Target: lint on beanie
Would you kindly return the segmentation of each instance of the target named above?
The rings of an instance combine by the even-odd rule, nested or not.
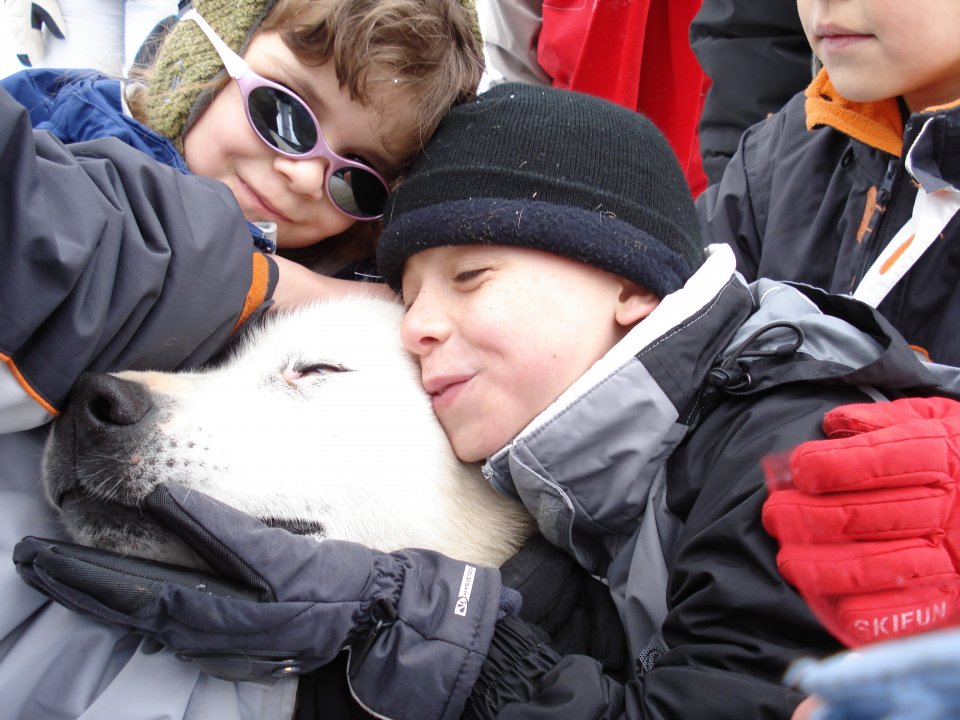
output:
[[[384,215],[385,228],[378,247],[377,259],[380,272],[391,287],[399,291],[404,263],[413,254],[436,246],[476,244],[512,245],[550,251],[632,280],[661,297],[678,289],[703,262],[703,247],[693,200],[678,162],[662,133],[644,116],[605,100],[575,92],[526,84],[504,83],[451,110],[390,197]]]

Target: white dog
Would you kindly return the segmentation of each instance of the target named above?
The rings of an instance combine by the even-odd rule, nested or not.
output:
[[[86,374],[76,385],[67,410],[56,422],[47,445],[44,462],[46,491],[73,541],[110,550],[181,564],[203,564],[184,545],[145,518],[137,506],[158,482],[173,482],[191,486],[266,522],[301,534],[355,541],[376,549],[429,548],[459,559],[497,567],[534,533],[533,521],[522,505],[493,491],[475,466],[457,461],[420,384],[418,367],[399,342],[402,307],[383,301],[360,297],[319,304],[270,319],[248,334],[225,362],[204,371],[184,373],[126,372],[113,375]]]

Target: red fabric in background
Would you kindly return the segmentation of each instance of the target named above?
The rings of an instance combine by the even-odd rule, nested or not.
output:
[[[702,166],[698,138],[698,122],[709,80],[701,69],[690,47],[689,26],[702,0],[544,0],[542,27],[537,45],[539,63],[552,79],[553,85],[602,97],[640,112],[650,118],[666,136],[678,158],[694,197],[705,188],[707,181]]]

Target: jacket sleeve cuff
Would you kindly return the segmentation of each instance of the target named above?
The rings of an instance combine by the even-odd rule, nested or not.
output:
[[[513,615],[507,615],[497,623],[486,660],[469,698],[462,716],[464,720],[495,719],[506,705],[516,702],[528,702],[535,694],[541,678],[556,665],[561,658],[548,644],[548,637],[543,631]]]
[[[391,623],[373,638],[361,639],[350,648],[349,679],[352,692],[363,707],[376,716],[400,720],[455,720],[459,718],[485,661],[501,602],[500,571],[453,560],[429,551],[403,550],[405,571],[401,590]]]
[[[252,274],[250,287],[246,296],[242,310],[231,332],[233,334],[250,320],[259,315],[268,307],[279,278],[279,270],[276,264],[267,254],[257,251],[252,254]]]

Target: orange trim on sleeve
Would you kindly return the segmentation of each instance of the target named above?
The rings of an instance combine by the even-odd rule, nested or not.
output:
[[[826,72],[823,68],[805,91],[806,124],[809,131],[822,124],[832,127],[866,144],[898,157],[901,153],[903,140],[903,122],[896,98],[873,102],[853,102],[842,97],[833,86]]]
[[[6,365],[13,376],[29,397],[42,407],[45,411],[55,417],[61,413],[44,399],[30,384],[18,369],[12,358],[0,352],[0,360]]]
[[[242,326],[257,308],[265,301],[269,285],[269,260],[261,253],[257,252],[252,255],[253,266],[251,283],[240,315],[230,333],[232,333]]]

